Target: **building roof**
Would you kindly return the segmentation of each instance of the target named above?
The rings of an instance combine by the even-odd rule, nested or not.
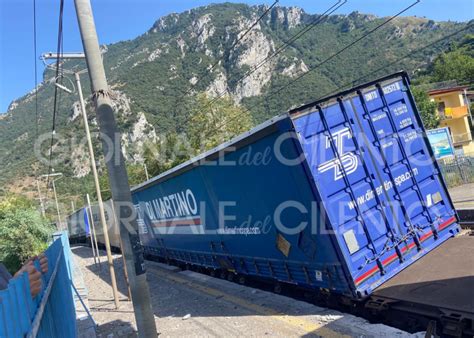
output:
[[[451,87],[439,89],[428,91],[428,95],[432,96],[437,95],[449,93],[454,92],[465,91],[463,90],[469,88],[469,86],[453,86],[455,87]]]

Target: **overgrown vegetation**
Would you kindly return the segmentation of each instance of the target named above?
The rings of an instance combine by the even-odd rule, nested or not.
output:
[[[421,118],[426,129],[433,129],[438,127],[439,121],[439,117],[437,113],[437,105],[435,101],[431,101],[427,93],[424,89],[415,87],[412,90],[416,103],[416,104],[421,116]]]
[[[454,83],[472,85],[472,79],[474,79],[474,34],[468,34],[461,39],[459,43],[453,43],[447,51],[443,52],[436,56],[426,69],[421,71],[414,80],[415,85],[412,89],[414,96],[424,124],[427,129],[432,129],[438,127],[439,121],[439,117],[436,112],[436,103],[430,101],[427,91],[433,88],[436,83],[441,83],[448,82],[454,79]]]
[[[434,61],[432,67],[430,67],[432,74],[432,79],[435,81],[442,81],[455,80],[461,83],[465,83],[470,84],[474,78],[474,34],[466,35],[459,45],[454,44],[448,52],[439,54]]]
[[[253,124],[252,117],[249,111],[237,105],[230,98],[225,98],[213,99],[204,94],[200,94],[192,98],[189,113],[189,118],[186,122],[182,133],[170,133],[164,137],[157,143],[149,143],[145,145],[144,157],[150,174],[154,176],[168,170],[192,157],[212,148],[250,129]]]
[[[18,270],[26,260],[40,253],[46,249],[49,237],[53,230],[49,223],[45,220],[37,210],[33,202],[21,196],[14,195],[10,195],[0,200],[0,260],[7,268],[12,273]]]

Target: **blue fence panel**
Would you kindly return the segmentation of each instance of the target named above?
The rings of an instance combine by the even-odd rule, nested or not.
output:
[[[0,291],[0,337],[26,337],[76,337],[76,318],[73,298],[72,277],[72,264],[71,253],[66,232],[60,232],[53,235],[53,242],[45,252],[49,263],[49,271],[42,276],[43,284],[41,292],[33,299],[30,294],[29,280],[27,273],[11,280],[7,289]],[[38,260],[34,265],[40,269]]]

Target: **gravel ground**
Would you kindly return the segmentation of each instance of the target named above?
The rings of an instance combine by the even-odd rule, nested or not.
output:
[[[381,324],[371,324],[360,318],[282,296],[203,275],[190,271],[180,271],[175,268],[147,261],[148,277],[158,333],[163,337],[260,337],[264,336],[285,337],[422,337],[422,334],[413,335]],[[72,248],[76,263],[81,267],[85,284],[88,289],[88,301],[92,315],[98,326],[97,337],[136,337],[136,329],[132,305],[127,298],[127,288],[123,273],[121,256],[114,255],[114,260],[120,297],[120,309],[115,309],[112,299],[112,293],[106,260],[103,251],[101,269],[95,266],[90,248],[82,247]]]

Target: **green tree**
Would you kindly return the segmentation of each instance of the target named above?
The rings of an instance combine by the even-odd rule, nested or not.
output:
[[[433,79],[436,81],[456,80],[462,82],[470,82],[474,77],[474,58],[467,53],[465,48],[459,48],[450,52],[440,54],[435,60],[433,66]]]
[[[155,176],[180,164],[191,158],[224,142],[235,136],[248,130],[252,127],[253,122],[249,111],[237,105],[231,100],[227,98],[212,99],[203,94],[199,94],[191,99],[189,106],[192,107],[189,113],[189,118],[186,125],[182,126],[185,132],[180,134],[173,132],[167,134],[160,138],[158,142],[145,144],[144,156],[150,175]]]
[[[239,134],[249,130],[253,126],[252,116],[248,110],[237,105],[229,98],[212,99],[204,94],[200,94],[196,96],[195,101],[190,112],[191,116],[187,126],[187,133],[190,145],[196,152],[200,152],[208,150],[226,141]]]
[[[145,144],[143,153],[146,165],[150,176],[155,176],[184,162],[190,158],[194,152],[189,143],[186,134],[178,134],[174,132],[163,135],[158,142],[149,142]]]
[[[129,181],[130,186],[132,187],[145,181],[146,180],[146,176],[144,168],[145,167],[141,164],[127,164],[127,170]]]
[[[417,106],[421,116],[421,118],[426,129],[433,129],[437,127],[439,123],[439,117],[437,113],[437,106],[435,102],[431,101],[428,95],[424,90],[419,88],[413,87],[412,90],[415,100]]]
[[[0,202],[0,261],[4,263],[8,270],[13,273],[20,268],[20,267],[27,259],[40,253],[46,249],[49,237],[53,230],[51,226],[33,206],[33,203],[25,198],[17,196],[8,196]]]

